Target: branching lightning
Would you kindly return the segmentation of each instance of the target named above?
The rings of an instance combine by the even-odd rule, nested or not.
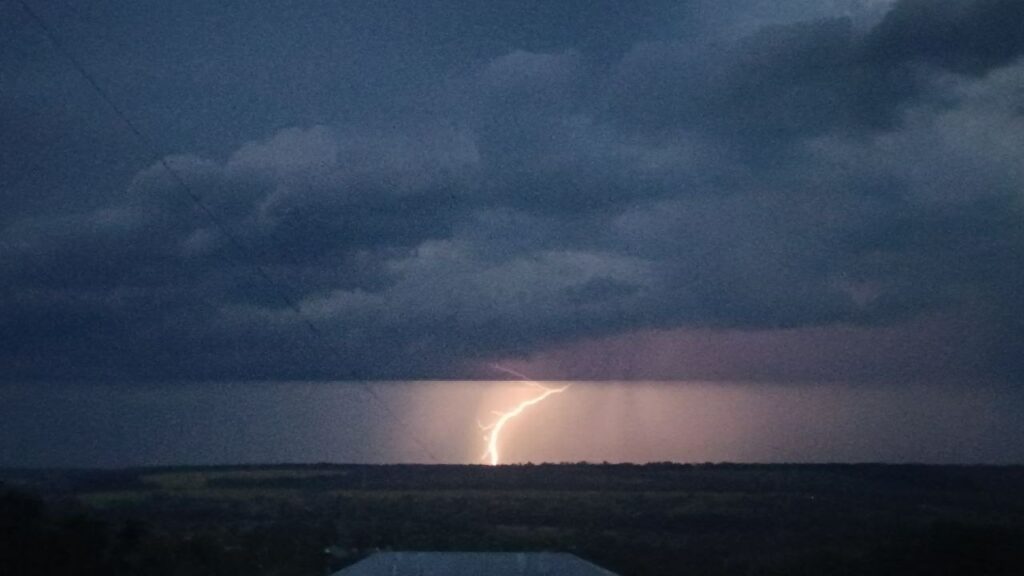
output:
[[[556,388],[546,387],[522,374],[514,370],[495,365],[495,369],[515,376],[522,379],[531,386],[542,391],[539,395],[531,399],[523,401],[511,410],[503,412],[499,411],[492,412],[497,416],[497,420],[488,425],[479,424],[481,429],[488,433],[483,436],[487,446],[482,459],[492,465],[498,465],[500,461],[499,447],[501,433],[508,422],[520,415],[529,407],[541,403],[552,395],[561,393],[568,389],[569,385]]]

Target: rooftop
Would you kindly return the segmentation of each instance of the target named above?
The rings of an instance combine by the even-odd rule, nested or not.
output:
[[[617,576],[613,573],[568,553],[536,552],[379,552],[334,574],[333,576],[476,576],[482,574],[498,576]]]

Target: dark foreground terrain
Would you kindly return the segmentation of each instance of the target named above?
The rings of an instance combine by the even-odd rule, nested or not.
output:
[[[1024,574],[1024,468],[855,465],[563,465],[485,466],[291,466],[139,469],[112,471],[0,471],[0,574],[320,575],[353,562],[375,549],[568,551],[625,575],[878,574],[920,575],[953,574]]]

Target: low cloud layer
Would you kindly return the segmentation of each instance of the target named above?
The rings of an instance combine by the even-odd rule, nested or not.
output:
[[[487,362],[541,358],[540,366],[570,349],[574,364],[608,354],[603,342],[642,340],[693,348],[692,334],[757,334],[723,343],[732,371],[665,361],[654,373],[633,366],[610,377],[786,377],[748,364],[780,343],[808,344],[792,334],[825,334],[833,352],[815,350],[808,363],[842,362],[837,370],[795,372],[834,378],[912,378],[892,355],[863,344],[874,330],[890,339],[906,331],[962,329],[971,354],[961,362],[920,363],[919,356],[944,353],[927,335],[910,355],[920,374],[1016,379],[1024,356],[1024,233],[1021,204],[1024,187],[1024,4],[1014,0],[836,2],[803,11],[799,2],[724,8],[714,3],[641,3],[617,25],[565,3],[561,30],[518,11],[497,46],[472,32],[495,23],[470,9],[462,12],[462,44],[406,54],[415,66],[350,80],[332,105],[309,101],[304,113],[248,128],[241,141],[191,148],[187,138],[155,132],[157,142],[175,142],[175,153],[164,160],[187,185],[188,191],[157,161],[118,181],[119,167],[96,166],[85,153],[50,156],[46,146],[6,138],[2,143],[7,163],[45,176],[4,180],[11,207],[0,220],[0,353],[6,379],[260,379],[488,377]],[[387,15],[409,43],[457,17],[453,10]],[[24,91],[1,99],[15,133],[29,133],[40,117],[22,113],[40,80],[21,75]],[[110,90],[147,131],[167,119],[142,105],[147,94],[111,81]],[[340,53],[281,55],[268,69],[312,58],[315,66],[355,66]],[[253,89],[237,106],[259,108],[261,77],[231,79]],[[377,85],[390,87],[377,108],[358,99]],[[232,131],[228,118],[197,129],[198,134]],[[209,44],[211,64],[180,64],[195,71],[217,66],[218,48]],[[850,334],[864,356],[851,359],[843,334]],[[304,29],[280,27],[273,34],[294,40]],[[186,125],[205,112],[176,110]],[[291,104],[279,85],[265,97]],[[29,169],[25,151],[37,150],[38,169]],[[93,94],[67,94],[77,108]],[[603,26],[608,38],[587,32],[587,26]],[[379,13],[354,11],[372,25]]]

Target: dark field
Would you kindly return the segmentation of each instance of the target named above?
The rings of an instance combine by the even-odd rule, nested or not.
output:
[[[551,550],[571,552],[624,575],[877,574],[1024,574],[1024,468],[856,465],[562,465],[486,466],[293,466],[137,469],[113,471],[0,471],[0,574],[317,575],[343,567],[375,549],[470,550]]]

